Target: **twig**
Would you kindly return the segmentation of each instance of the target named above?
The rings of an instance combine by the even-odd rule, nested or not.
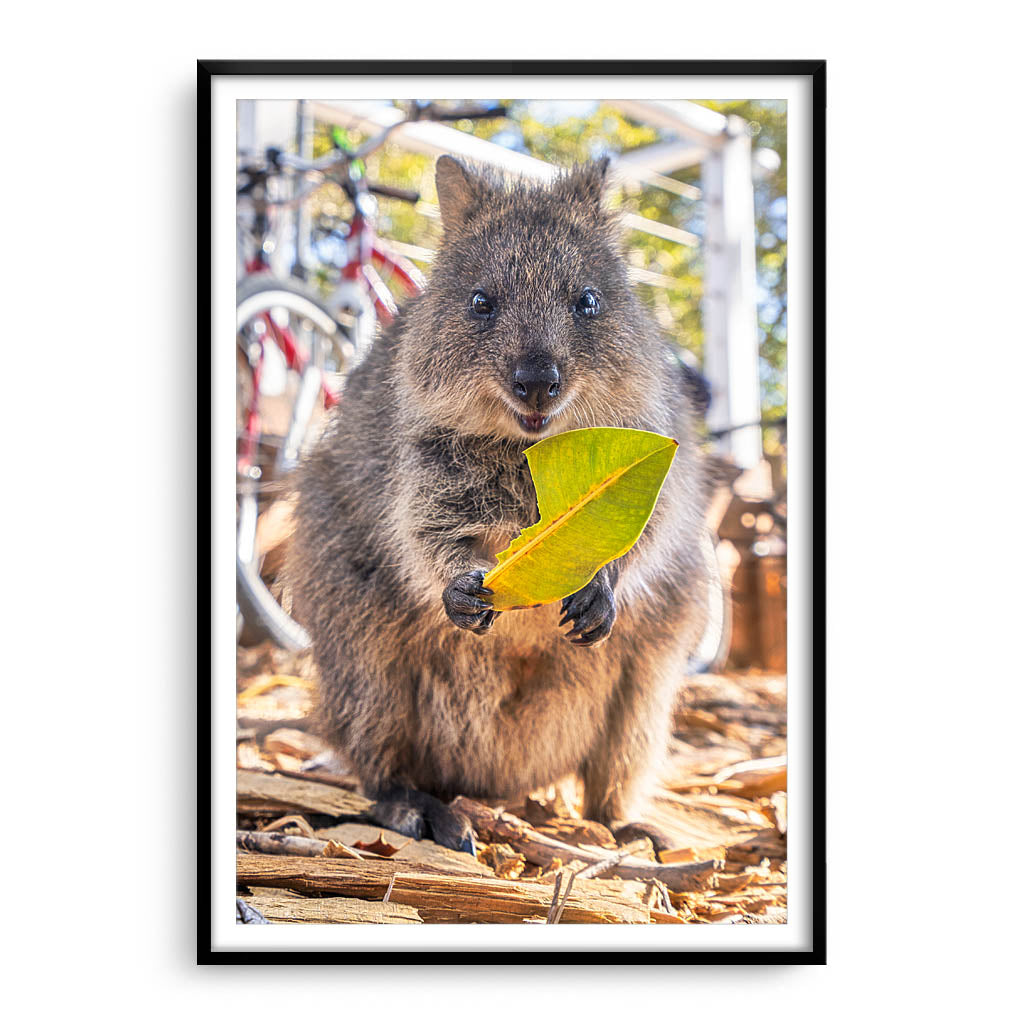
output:
[[[560,870],[556,877],[553,889],[553,894],[551,903],[547,917],[547,923],[554,923],[554,918],[558,904],[558,899],[561,888],[562,878],[562,873]]]
[[[557,925],[560,921],[566,905],[577,874],[575,871],[570,876],[566,885],[563,897],[556,912],[553,923]]]
[[[336,858],[341,857],[357,860],[387,860],[391,858],[369,851],[360,851],[336,840],[323,840],[313,837],[297,836],[281,832],[275,832],[236,830],[236,843],[238,848],[250,852],[277,855],[285,855],[311,857],[323,856]]]
[[[382,902],[386,904],[388,903],[394,886],[395,880],[396,875],[393,875],[390,881]]]
[[[645,848],[647,844],[647,839],[639,839],[620,848],[615,853],[584,869],[575,874],[581,879],[587,879],[597,877],[608,869],[617,865],[622,861]]]
[[[666,912],[671,914],[675,912],[671,900],[670,892],[661,880],[655,879],[651,883],[660,896],[662,903],[662,909]]]
[[[546,923],[555,924],[559,923],[573,885],[576,878],[587,879],[596,877],[646,846],[646,840],[638,840],[621,848],[613,854],[599,862],[582,869],[572,871],[568,879],[562,899],[558,902],[562,873],[558,874],[551,906]]]
[[[506,842],[532,862],[545,867],[557,858],[564,864],[576,858],[599,871],[606,870],[604,852],[569,845],[538,832],[523,820],[464,797],[457,797],[452,806],[468,816],[478,834],[486,842]],[[624,880],[648,880],[658,878],[673,892],[703,890],[716,870],[721,870],[723,862],[717,859],[685,864],[665,864],[625,854],[620,850],[611,863],[618,867],[617,875]]]

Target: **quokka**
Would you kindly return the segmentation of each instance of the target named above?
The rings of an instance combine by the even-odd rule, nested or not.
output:
[[[297,517],[289,570],[297,615],[308,628],[320,676],[322,733],[359,777],[381,823],[458,848],[473,846],[468,821],[446,805],[456,795],[510,797],[578,772],[585,786],[584,815],[618,829],[636,816],[669,736],[671,703],[689,655],[704,627],[709,567],[701,549],[705,500],[703,462],[694,434],[697,399],[674,352],[630,287],[615,217],[602,206],[607,163],[575,167],[547,186],[510,183],[445,156],[437,161],[436,180],[444,233],[425,293],[411,301],[350,378],[330,426],[300,471]],[[563,603],[501,614],[490,609],[481,581],[499,551],[537,518],[536,500],[523,449],[551,433],[588,426],[625,426],[671,435],[681,443],[655,512],[638,544]]]

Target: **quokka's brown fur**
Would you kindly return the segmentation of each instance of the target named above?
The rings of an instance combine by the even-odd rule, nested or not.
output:
[[[605,164],[576,167],[545,187],[507,183],[442,157],[436,173],[444,232],[425,294],[413,300],[350,377],[332,423],[301,470],[297,519],[290,569],[296,612],[311,634],[320,677],[322,731],[374,797],[407,785],[446,800],[458,794],[508,798],[578,771],[585,784],[585,816],[614,826],[635,816],[653,768],[667,746],[671,699],[704,625],[707,569],[700,551],[704,503],[701,460],[693,435],[691,399],[673,353],[630,288],[615,220],[602,206]],[[523,451],[541,436],[585,426],[628,426],[675,436],[681,444],[652,518],[638,544],[580,594],[596,609],[603,599],[610,636],[593,646],[576,646],[563,636],[558,604],[471,619],[478,632],[457,626],[445,608],[453,585],[493,566],[494,555],[537,518],[536,499]],[[530,359],[558,367],[562,388],[549,425],[541,433],[526,432],[509,385],[516,368]],[[580,315],[579,297],[586,287],[600,298],[598,316]],[[494,315],[483,319],[473,314],[473,292],[486,293]]]

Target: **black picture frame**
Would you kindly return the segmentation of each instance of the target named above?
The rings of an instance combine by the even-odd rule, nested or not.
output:
[[[197,60],[197,164],[198,186],[197,247],[197,341],[211,352],[211,361],[200,360],[198,515],[201,523],[211,508],[212,458],[210,443],[212,428],[212,84],[220,76],[382,76],[414,75],[533,76],[739,76],[806,76],[811,82],[811,245],[812,368],[811,373],[811,515],[813,530],[810,589],[811,695],[811,890],[812,894],[811,941],[806,950],[640,952],[633,950],[586,951],[587,963],[704,964],[826,964],[826,753],[825,543],[826,223],[826,64],[825,60],[465,61]],[[416,952],[228,951],[214,949],[210,911],[212,896],[212,643],[212,523],[198,531],[198,598],[197,733],[197,963],[201,965],[239,964],[495,963],[492,951],[454,952],[431,949]],[[552,963],[551,952],[533,962]],[[518,963],[531,961],[515,954]]]

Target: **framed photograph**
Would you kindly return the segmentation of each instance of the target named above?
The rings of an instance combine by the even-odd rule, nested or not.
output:
[[[824,723],[825,65],[822,61],[424,62],[202,61],[198,62],[198,334],[209,355],[209,407],[200,408],[201,518],[210,513],[209,550],[202,550],[199,692],[198,959],[200,963],[494,962],[498,955],[574,953],[595,962],[825,963]]]

